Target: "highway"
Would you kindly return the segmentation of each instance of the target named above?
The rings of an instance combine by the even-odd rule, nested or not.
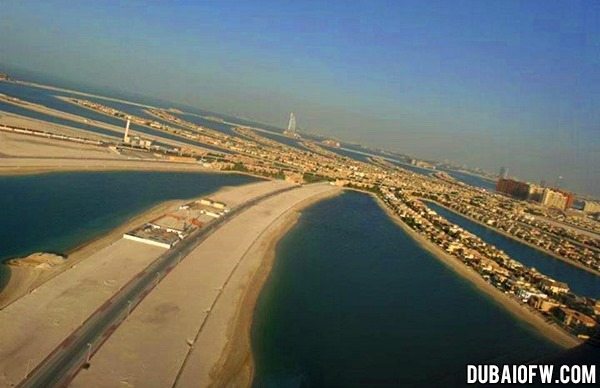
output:
[[[86,368],[92,356],[144,298],[175,266],[202,242],[219,228],[244,210],[270,197],[295,189],[300,186],[293,186],[274,191],[255,198],[234,208],[223,216],[193,233],[174,247],[168,250],[127,283],[98,309],[78,328],[56,348],[34,369],[25,376],[24,380],[19,383],[18,387],[59,387],[66,386],[75,376],[81,368]]]

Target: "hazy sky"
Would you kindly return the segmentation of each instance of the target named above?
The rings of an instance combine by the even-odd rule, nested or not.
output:
[[[550,183],[562,174],[565,186],[600,196],[600,1],[388,1],[192,1],[139,2],[5,1],[0,6],[0,65],[14,66],[68,79],[80,84],[130,91],[218,112],[229,113],[283,126],[290,111],[295,111],[300,127],[372,146],[383,147],[423,158],[452,161],[496,171],[502,166],[508,166],[512,175],[535,181],[545,178]]]

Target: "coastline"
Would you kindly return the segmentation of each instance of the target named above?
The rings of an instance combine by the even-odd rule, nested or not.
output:
[[[217,365],[214,369],[214,377],[210,387],[230,386],[250,387],[254,377],[254,359],[251,344],[251,331],[255,307],[261,292],[269,276],[275,261],[277,242],[293,228],[299,219],[299,214],[294,212],[286,215],[272,231],[264,250],[264,259],[252,277],[237,307],[236,317],[233,321],[232,335]]]
[[[600,276],[600,272],[572,260],[563,257],[555,253],[548,250],[542,248],[531,243],[511,235],[504,231],[493,227],[471,217],[458,212],[436,201],[427,199],[427,200],[420,199],[423,203],[429,202],[433,203],[457,215],[467,219],[500,234],[517,242],[521,243],[548,255],[556,259],[578,268],[586,271],[595,275]]]
[[[90,119],[71,113],[61,111],[43,105],[22,100],[24,102],[16,102],[5,99],[0,99],[1,102],[32,111],[44,114],[58,118],[68,120],[82,124],[91,125],[114,132],[114,136],[111,138],[118,138],[122,131],[120,127],[108,123]],[[66,125],[52,123],[52,125],[69,128],[75,130],[89,132],[97,136],[101,136],[107,138],[111,136],[99,134],[93,131],[86,131],[82,129],[73,128]],[[5,112],[18,117],[24,117],[28,119],[42,122],[44,121],[27,116],[22,116],[18,114],[10,112]]]
[[[210,387],[232,386],[241,387],[250,387],[253,382],[255,367],[251,343],[251,332],[256,305],[261,292],[271,273],[276,257],[276,247],[279,242],[296,224],[300,217],[302,210],[320,201],[334,197],[343,193],[343,191],[337,191],[320,194],[305,200],[286,212],[268,228],[255,244],[259,248],[251,255],[262,255],[261,263],[251,276],[237,304],[235,317],[229,322],[228,335],[228,341],[218,361],[213,367],[211,373],[212,380]]]
[[[134,227],[147,222],[165,213],[168,209],[176,207],[190,200],[176,199],[158,203],[150,208],[141,212],[105,233],[83,242],[62,253],[66,256],[64,263],[47,270],[25,267],[13,266],[0,262],[6,268],[9,278],[4,287],[0,288],[0,311],[6,307],[28,293],[33,291],[41,285],[63,272],[73,267],[92,254],[112,244],[120,239],[123,234]],[[206,169],[198,171],[167,169],[169,170],[158,170],[153,167],[140,170],[156,172],[167,171],[189,173],[236,174],[251,176],[268,181],[265,177],[237,171],[218,171]],[[83,170],[79,169],[67,170],[42,170],[31,171],[26,174],[21,173],[7,174],[0,172],[0,176],[13,176],[68,172],[105,171],[129,171],[126,169],[121,168],[106,170],[101,169]],[[216,192],[221,192],[226,186]]]
[[[18,85],[22,85],[44,89],[62,92],[66,92],[74,94],[103,99],[105,100],[119,102],[133,105],[141,107],[153,107],[151,106],[129,101],[122,99],[108,97],[96,94],[77,91],[72,89],[64,88],[59,87],[35,82],[24,81],[19,79],[9,80],[0,81]]]
[[[114,166],[99,165],[83,166],[74,165],[70,166],[49,166],[45,167],[35,166],[28,167],[28,166],[0,167],[0,177],[35,175],[68,172],[103,172],[136,171],[159,172],[170,172],[212,174],[233,174],[249,176],[267,181],[274,179],[249,172],[234,170],[219,170],[203,167],[200,165],[183,162],[176,162],[157,160],[155,165],[151,166],[141,164],[149,161],[147,160],[128,160],[119,161],[123,164],[118,164]]]
[[[441,262],[454,272],[470,282],[474,286],[490,298],[493,302],[502,307],[514,316],[537,330],[537,332],[552,342],[566,349],[576,346],[584,342],[566,332],[558,326],[547,321],[536,312],[532,310],[505,294],[504,294],[481,278],[475,271],[465,265],[457,259],[440,248],[436,245],[414,231],[398,218],[376,195],[369,193],[390,218],[395,223],[400,227],[412,238]]]
[[[69,269],[75,266],[94,252],[110,245],[121,238],[124,233],[136,225],[146,222],[165,213],[166,210],[185,202],[184,200],[172,200],[170,201],[162,202],[142,212],[107,232],[92,239],[81,243],[64,253],[66,258],[64,263],[49,270],[42,270],[33,268],[12,266],[5,264],[0,264],[5,266],[10,273],[10,277],[8,281],[0,291],[0,311],[29,292],[35,292],[34,290],[49,280]]]

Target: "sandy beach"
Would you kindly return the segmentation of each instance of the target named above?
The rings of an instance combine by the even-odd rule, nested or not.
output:
[[[275,258],[275,250],[277,243],[295,224],[299,216],[299,213],[291,213],[281,220],[280,225],[274,227],[269,242],[264,242],[264,258],[245,291],[237,307],[237,312],[232,325],[231,335],[222,355],[214,369],[212,386],[216,387],[229,386],[246,387],[252,384],[254,373],[254,361],[252,356],[251,339],[251,330],[254,312],[259,295],[271,271]]]
[[[340,192],[339,188],[324,184],[306,186],[272,197],[238,215],[189,254],[139,305],[97,352],[89,369],[81,371],[72,383],[74,387],[96,385],[113,386],[123,383],[138,386],[247,386],[252,380],[252,364],[250,344],[250,332],[255,303],[273,262],[275,244],[296,220],[298,211],[312,203]],[[160,355],[151,349],[161,348]],[[154,336],[159,331],[160,337]]]
[[[0,310],[6,307],[16,300],[53,278],[65,271],[75,266],[80,262],[95,252],[99,251],[117,241],[122,237],[123,233],[138,225],[155,218],[170,209],[173,209],[186,201],[176,200],[161,203],[136,216],[105,234],[83,244],[65,253],[66,257],[65,263],[47,270],[24,267],[6,266],[10,271],[10,278],[8,282],[0,292]]]
[[[0,310],[0,386],[18,383],[31,367],[35,366],[91,314],[110,298],[121,287],[133,278],[164,252],[164,248],[156,247],[121,238],[121,233],[131,225],[135,225],[177,207],[187,200],[165,202],[129,221],[105,236],[74,250],[64,266],[50,275],[49,279],[38,278],[39,287]],[[264,181],[240,186],[224,187],[212,195],[213,198],[227,199],[230,206],[235,206],[259,195],[291,185],[282,181]],[[203,309],[198,309],[195,313],[204,314]]]
[[[579,345],[582,341],[566,332],[561,328],[555,324],[548,322],[534,310],[520,303],[508,295],[501,292],[483,279],[478,273],[421,235],[416,232],[399,219],[378,197],[372,195],[380,206],[396,224],[404,230],[411,237],[448,267],[459,275],[472,283],[477,289],[481,291],[496,303],[504,308],[515,317],[535,328],[539,333],[551,341],[565,348],[570,348]]]
[[[238,303],[235,317],[231,324],[231,328],[227,345],[217,364],[215,365],[211,374],[213,379],[211,385],[213,387],[250,387],[252,383],[254,374],[254,362],[251,345],[251,331],[256,304],[265,283],[269,277],[276,257],[276,248],[278,243],[294,226],[298,220],[303,209],[326,198],[332,198],[331,193],[315,197],[295,206],[290,212],[285,215],[265,233],[265,237],[260,243],[260,249],[255,253],[263,256],[262,262],[252,277],[242,297]]]

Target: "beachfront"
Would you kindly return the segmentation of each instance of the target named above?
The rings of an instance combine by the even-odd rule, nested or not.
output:
[[[140,346],[140,338],[120,341],[118,335],[127,336],[128,330],[120,330],[141,323],[134,319],[134,314],[140,314],[141,322],[146,322],[150,328],[153,324],[144,314],[146,305],[151,313],[156,307],[152,301],[156,297],[160,304],[173,291],[171,303],[180,303],[180,308],[188,312],[188,320],[179,314],[172,314],[170,309],[163,311],[167,315],[160,318],[175,325],[189,325],[188,330],[172,332],[180,337],[177,341],[170,337],[176,351],[189,350],[187,342],[195,327],[201,327],[204,319],[213,316],[205,312],[221,293],[214,290],[220,288],[224,291],[226,283],[236,268],[245,268],[228,289],[234,294],[223,293],[224,315],[215,314],[216,330],[208,337],[214,339],[217,332],[222,337],[221,347],[212,348],[211,359],[218,360],[226,343],[226,326],[235,318],[236,304],[230,301],[240,299],[248,282],[260,264],[263,256],[260,250],[249,256],[245,252],[255,244],[261,244],[278,236],[262,232],[272,226],[277,230],[277,220],[286,219],[283,215],[305,200],[335,193],[339,190],[327,184],[300,188],[270,199],[268,203],[258,205],[241,214],[204,242],[197,253],[193,253],[169,274],[132,315],[101,349],[97,359],[101,361],[103,352],[108,352],[113,342],[128,346]],[[27,373],[27,369],[40,362],[43,357],[58,345],[65,337],[119,288],[161,253],[163,249],[124,240],[119,240],[45,283],[32,292],[0,311],[0,319],[3,328],[0,349],[4,384],[16,383]],[[274,181],[233,188],[213,196],[216,200],[227,201],[234,206],[262,194],[282,187],[286,183]],[[225,249],[238,239],[242,229],[245,243],[240,242],[237,249]],[[135,251],[138,258],[134,260],[124,260],[128,263],[125,269],[119,256],[130,258]],[[32,346],[22,346],[23,342],[31,339],[32,334],[37,340],[29,342]],[[136,353],[143,359],[154,352],[142,352]],[[191,352],[190,357],[207,357],[204,353],[200,355]],[[180,287],[181,281],[187,281],[190,288]],[[200,287],[196,293],[187,293],[195,287]],[[165,374],[164,379],[173,378],[173,374]],[[146,330],[144,335],[152,335],[153,330]],[[142,360],[136,367],[141,367],[147,363]],[[239,264],[242,257],[248,266]],[[197,373],[193,367],[187,373]],[[267,236],[259,243],[259,236]],[[183,361],[181,356],[172,359]],[[123,356],[132,354],[124,351]]]

